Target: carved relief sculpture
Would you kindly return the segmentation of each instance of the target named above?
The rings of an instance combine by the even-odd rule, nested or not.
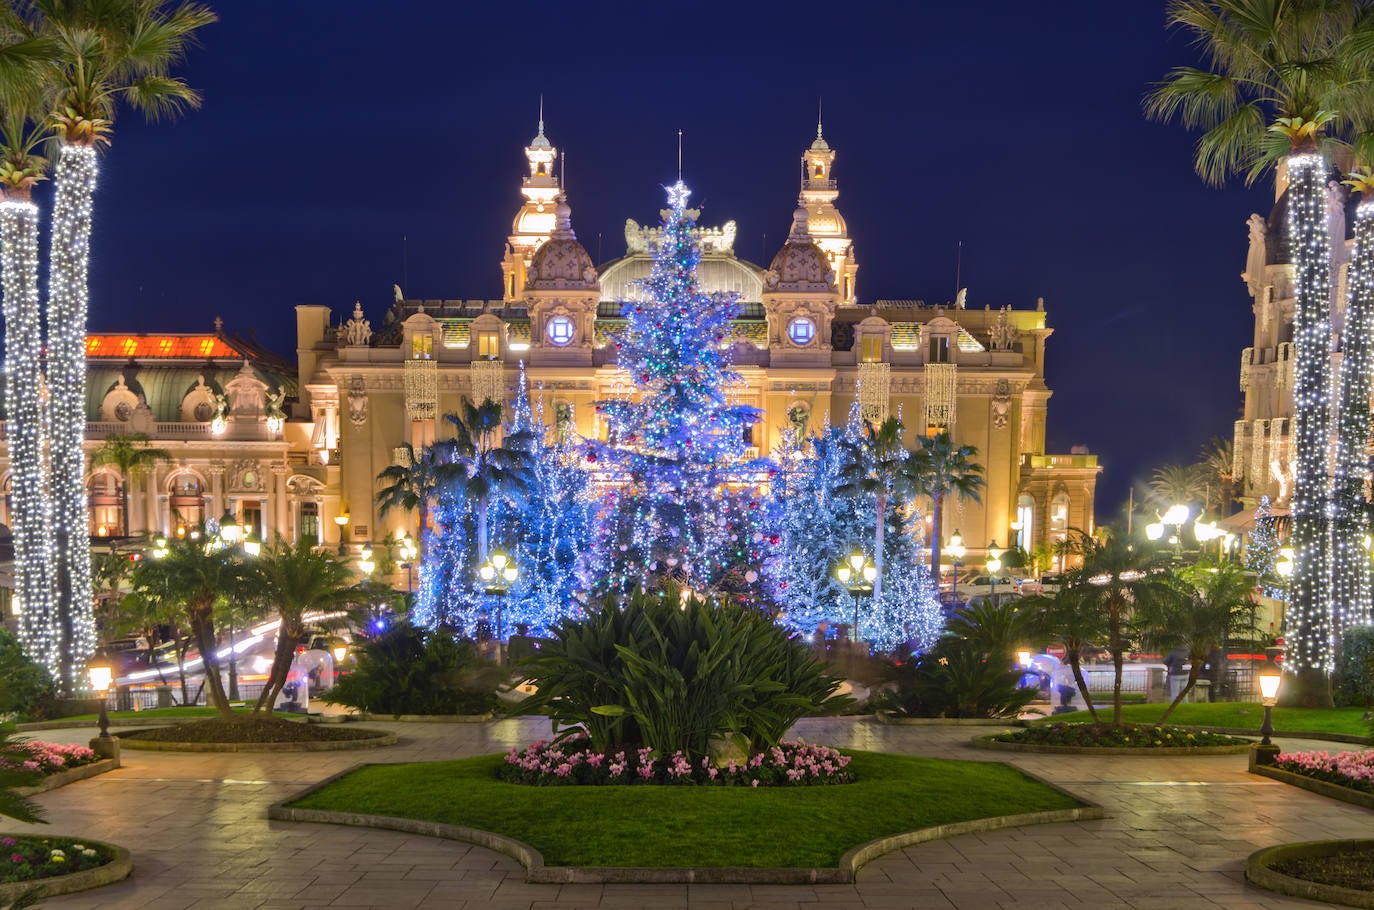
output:
[[[355,301],[355,307],[351,318],[346,322],[341,331],[342,337],[345,343],[350,346],[365,346],[369,344],[373,333],[370,327],[370,322],[366,319],[360,302]]]
[[[990,346],[992,351],[1013,351],[1019,340],[1019,330],[1010,321],[1010,306],[1004,306],[999,312],[997,320],[990,332]]]
[[[368,417],[368,397],[363,377],[359,374],[351,377],[348,395],[349,419],[355,427],[360,427],[366,424]]]
[[[1011,402],[1011,388],[1010,383],[1007,379],[1003,378],[997,380],[992,401],[993,424],[996,429],[1001,430],[1007,428]]]

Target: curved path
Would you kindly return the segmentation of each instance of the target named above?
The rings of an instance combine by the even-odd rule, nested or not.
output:
[[[546,720],[508,720],[481,726],[371,723],[399,732],[401,745],[367,752],[282,755],[125,752],[125,768],[39,796],[52,824],[32,829],[108,840],[132,848],[137,869],[131,881],[42,903],[47,910],[137,908],[149,910],[295,910],[301,908],[564,910],[579,908],[734,910],[933,908],[1045,910],[1153,907],[1193,910],[1330,906],[1273,895],[1243,883],[1243,858],[1259,846],[1306,839],[1367,837],[1374,823],[1371,812],[1246,773],[1244,756],[1162,759],[990,754],[965,745],[977,729],[942,727],[886,727],[860,717],[803,721],[796,731],[808,740],[850,747],[952,758],[1008,761],[1058,782],[1106,806],[1108,819],[970,835],[902,850],[864,867],[853,885],[799,886],[695,885],[527,885],[518,863],[480,848],[392,832],[267,821],[266,806],[354,762],[426,761],[494,753],[547,734]],[[1281,739],[1284,750],[1350,748],[1334,744]],[[44,733],[49,740],[85,741],[94,730]]]

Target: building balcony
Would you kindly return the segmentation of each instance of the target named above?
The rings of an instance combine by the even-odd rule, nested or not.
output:
[[[1043,469],[1064,468],[1093,469],[1098,468],[1098,460],[1096,454],[1058,454],[1054,455],[1042,454],[1023,453],[1021,457],[1021,466],[1027,468]]]

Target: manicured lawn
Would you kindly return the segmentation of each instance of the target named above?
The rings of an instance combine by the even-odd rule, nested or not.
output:
[[[918,758],[867,752],[850,752],[857,782],[845,785],[787,788],[635,786],[534,787],[500,782],[494,777],[501,755],[444,762],[367,766],[292,805],[302,808],[399,816],[479,828],[515,838],[538,848],[548,865],[679,867],[793,867],[834,866],[847,849],[880,837],[929,826],[984,817],[1077,807],[1079,803],[1003,764]]]
[[[147,709],[139,711],[109,711],[108,716],[111,720],[124,719],[137,721],[159,719],[179,719],[213,717],[217,715],[217,710],[211,706],[189,706],[181,707]],[[57,719],[65,721],[97,721],[98,714],[84,714]],[[251,714],[251,707],[235,707],[235,714]]]
[[[1362,720],[1365,708],[1310,709],[1275,707],[1273,711],[1273,725],[1278,730],[1289,732],[1321,732],[1368,736],[1369,728]],[[1258,703],[1232,702],[1186,703],[1179,705],[1166,721],[1170,725],[1252,729],[1258,731],[1263,719],[1263,706]],[[1123,707],[1123,719],[1128,722],[1150,724],[1157,722],[1167,706],[1163,704],[1127,705]],[[1054,716],[1039,723],[1084,723],[1092,721],[1087,711]],[[1109,722],[1111,710],[1109,706],[1105,713],[1099,708],[1099,717]]]

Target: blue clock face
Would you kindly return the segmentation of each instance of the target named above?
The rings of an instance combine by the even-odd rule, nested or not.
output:
[[[788,326],[788,336],[793,343],[799,346],[806,346],[816,337],[816,325],[810,318],[800,317],[792,320]]]
[[[559,346],[565,346],[573,340],[574,334],[574,326],[572,320],[563,316],[555,316],[549,320],[546,326],[547,337],[550,343]]]

